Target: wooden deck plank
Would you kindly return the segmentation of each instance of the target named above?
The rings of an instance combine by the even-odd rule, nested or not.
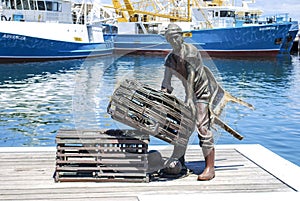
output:
[[[168,179],[162,179],[148,183],[133,183],[107,182],[103,183],[89,182],[65,182],[55,183],[52,177],[55,170],[55,165],[56,151],[54,147],[48,148],[0,148],[0,200],[62,200],[82,200],[86,199],[93,200],[105,200],[107,197],[110,200],[147,200],[150,196],[163,195],[184,194],[193,195],[201,193],[215,194],[230,193],[238,194],[243,193],[270,193],[281,192],[292,193],[298,191],[297,186],[300,180],[297,171],[293,183],[289,184],[283,177],[279,177],[275,174],[276,170],[269,171],[260,160],[255,158],[253,154],[249,154],[247,149],[241,145],[223,146],[216,146],[216,178],[210,181],[202,182],[196,181],[197,176],[204,167],[203,157],[198,146],[189,146],[186,156],[187,166],[195,172],[186,178],[172,180]],[[159,150],[163,155],[167,155],[171,153],[171,146],[152,146],[150,150]],[[268,155],[268,161],[272,160],[268,154],[269,151],[253,145],[252,149],[259,150],[260,154]],[[290,167],[288,163],[284,160],[284,167]],[[300,170],[296,165],[293,170]]]
[[[299,166],[296,165],[286,160],[279,156],[262,146],[254,145],[249,145],[247,146],[238,146],[237,145],[236,150],[242,154],[254,163],[259,165],[260,167],[276,176],[276,178],[282,181],[288,185],[292,188],[297,191],[300,191],[300,171]],[[260,153],[259,157],[254,154],[251,150],[251,149],[255,148],[256,152]],[[272,160],[267,160],[265,159],[270,159],[268,158],[272,158]]]

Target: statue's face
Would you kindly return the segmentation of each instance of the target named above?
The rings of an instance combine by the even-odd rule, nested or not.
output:
[[[171,45],[173,48],[177,48],[180,47],[183,41],[182,35],[180,34],[173,34],[169,36],[167,40],[168,40],[168,41]]]

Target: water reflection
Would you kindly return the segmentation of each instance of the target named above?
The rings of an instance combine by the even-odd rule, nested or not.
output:
[[[300,71],[299,58],[294,57],[291,59],[282,58],[274,61],[266,60],[251,61],[251,60],[244,61],[238,60],[214,60],[215,63],[222,75],[224,87],[235,95],[244,99],[251,103],[256,107],[255,111],[249,111],[245,108],[235,105],[228,105],[226,112],[226,120],[237,130],[245,135],[245,139],[241,142],[232,140],[228,135],[224,135],[218,143],[258,143],[263,145],[282,156],[296,163],[300,163],[299,159],[300,155],[297,150],[298,157],[291,156],[291,150],[295,150],[300,141],[299,129],[300,121],[299,87],[297,87],[300,77],[299,75]]]
[[[247,101],[254,105],[256,109],[253,114],[255,114],[263,108],[262,115],[266,115],[271,113],[275,110],[266,111],[265,109],[269,107],[273,104],[278,104],[286,101],[286,91],[289,87],[291,83],[291,78],[294,68],[290,60],[283,60],[279,59],[275,60],[238,60],[218,59],[214,59],[214,62],[222,76],[222,86],[234,95]],[[248,114],[247,110],[237,105],[230,107],[239,112],[244,111]],[[227,114],[236,113],[233,111],[227,111]],[[240,118],[231,118],[235,120]],[[261,120],[264,120],[263,116]],[[253,116],[251,111],[251,116]]]
[[[113,63],[114,59],[113,57],[110,57],[106,59],[96,60],[86,60],[81,67],[81,68],[77,73],[75,79],[72,109],[74,116],[74,122],[77,129],[97,128],[101,128],[106,125],[105,121],[107,118],[105,106],[108,99],[109,98],[107,93],[111,84],[103,82],[103,76],[106,68],[107,68]],[[114,77],[115,76],[111,76],[113,81]]]
[[[107,57],[95,59],[34,63],[0,65],[0,128],[0,146],[55,146],[55,132],[60,128],[98,128],[102,129],[119,128],[126,128],[126,126],[112,120],[106,112],[107,105],[112,94],[117,85],[126,78],[136,79],[159,90],[164,70],[164,56],[152,56],[116,55],[112,57]],[[228,134],[220,131],[221,138],[216,143],[258,143],[263,145],[291,160],[296,161],[295,157],[291,157],[289,153],[296,148],[300,142],[298,129],[300,124],[300,109],[299,98],[300,66],[298,56],[290,59],[264,60],[253,60],[205,59],[204,63],[209,66],[222,84],[224,88],[234,95],[254,105],[256,109],[252,111],[242,106],[235,104],[228,104],[222,118],[226,120],[228,124],[245,136],[244,141],[239,141]],[[180,81],[174,77],[175,95],[183,100],[184,94]],[[197,138],[193,137],[190,143],[197,143]],[[161,141],[152,141],[151,143],[161,143]],[[298,158],[300,158],[298,149]]]
[[[74,120],[76,128],[97,128],[106,129],[127,128],[127,126],[112,120],[107,113],[107,108],[110,98],[118,84],[125,79],[137,79],[144,83],[150,84],[154,87],[160,87],[161,75],[164,71],[163,64],[164,58],[156,56],[152,57],[145,57],[130,55],[116,55],[116,56],[100,64],[99,61],[97,64],[88,62],[85,62],[82,66],[76,77],[76,81],[73,99],[73,112],[75,117]]]
[[[74,74],[80,66],[81,60],[73,60],[75,61],[61,62],[30,63],[18,64],[4,64],[0,65],[1,72],[0,77],[0,126],[1,146],[35,146],[53,144],[55,133],[61,124],[69,125],[72,118],[70,103],[73,91],[68,88],[72,88],[72,82]]]
[[[19,81],[26,82],[31,81],[34,79],[29,79],[39,75],[40,77],[45,76],[48,74],[63,73],[72,70],[78,69],[80,66],[84,61],[85,60],[69,60],[67,61],[38,62],[24,63],[1,64],[0,65],[0,84],[2,85],[6,83],[18,82]]]

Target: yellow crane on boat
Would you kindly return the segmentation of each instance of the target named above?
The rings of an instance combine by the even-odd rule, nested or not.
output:
[[[191,9],[197,9],[201,13],[203,20],[203,27],[209,28],[213,28],[212,22],[207,15],[203,10],[203,8],[212,7],[229,7],[234,6],[234,0],[213,0],[209,1],[197,0],[139,0],[123,0],[121,4],[121,0],[112,0],[113,7],[118,15],[118,22],[153,22],[164,21],[168,20],[170,22],[192,22]],[[235,15],[240,17],[238,18],[243,18],[246,14],[259,15],[262,13],[258,11],[250,10],[246,9],[246,11],[236,11]],[[249,1],[242,1],[243,7],[248,8],[247,3],[254,3],[256,0],[251,0]]]
[[[148,19],[153,18],[152,19],[156,17],[169,19],[171,21],[191,22],[190,10],[189,6],[184,7],[178,4],[182,1],[174,0],[169,1],[161,0],[152,0],[136,1],[133,3],[129,0],[123,0],[123,4],[121,4],[120,0],[112,0],[113,6],[116,12],[120,17],[118,18],[118,22],[129,22],[129,21],[133,22],[138,20],[138,15],[143,15],[144,18],[143,21],[147,21]],[[187,5],[189,5],[191,0],[187,0]]]
[[[213,28],[212,23],[207,19],[206,14],[202,11],[201,7],[208,6],[220,6],[224,4],[224,0],[211,0],[210,4],[201,0],[172,0],[168,1],[164,0],[123,0],[123,5],[120,0],[112,0],[113,7],[118,15],[118,22],[137,22],[139,16],[142,16],[142,21],[146,22],[151,21],[155,21],[156,18],[163,18],[168,20],[172,22],[191,22],[192,17],[191,14],[191,8],[198,8],[205,20],[208,28]]]

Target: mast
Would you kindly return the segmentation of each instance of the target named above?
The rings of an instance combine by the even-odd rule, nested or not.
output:
[[[124,17],[123,13],[127,12],[129,16],[129,18],[134,17],[135,14],[141,14],[155,17],[159,17],[163,18],[170,19],[170,21],[176,21],[189,22],[191,21],[190,6],[190,0],[188,0],[188,15],[186,12],[184,16],[170,13],[171,12],[167,13],[163,12],[160,10],[157,11],[155,6],[157,5],[161,8],[165,8],[166,6],[170,6],[170,1],[164,1],[160,1],[150,0],[151,4],[147,1],[139,1],[141,9],[137,8],[135,8],[130,0],[123,0],[124,4],[124,5],[121,4],[119,0],[112,0],[113,4],[113,7],[118,14],[122,14],[121,18],[119,18],[118,22],[128,22],[128,18],[127,20],[126,17]],[[146,5],[152,5],[152,9],[146,9]],[[166,5],[161,5],[160,2],[162,2]]]
[[[187,17],[189,22],[191,22],[191,9],[190,11],[191,7],[191,3],[190,0],[188,0],[187,4],[188,2],[187,10],[188,8],[188,12]]]
[[[120,9],[122,9],[122,6],[119,0],[112,0],[113,5],[115,10],[117,14],[121,16],[120,18],[119,16],[118,20],[117,18],[118,22],[128,22],[128,19],[127,19],[124,11]]]

